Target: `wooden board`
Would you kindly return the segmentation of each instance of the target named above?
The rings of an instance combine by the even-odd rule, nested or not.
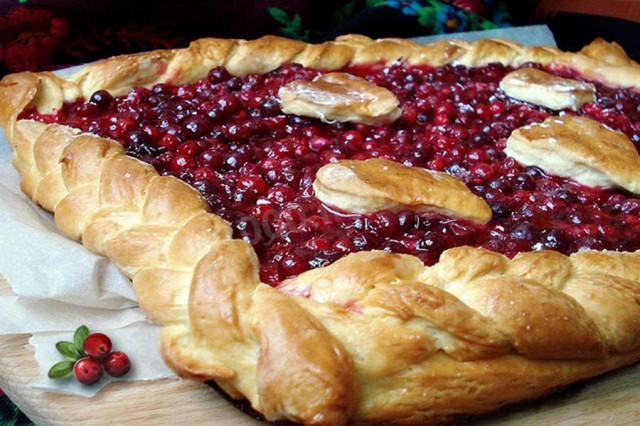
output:
[[[0,336],[0,386],[15,403],[38,425],[97,424],[191,424],[255,426],[261,423],[240,412],[223,399],[209,386],[191,381],[168,380],[125,382],[112,383],[91,399],[73,396],[53,394],[30,388],[27,384],[38,380],[39,371],[28,342],[29,335]],[[481,425],[529,425],[533,424],[568,425],[596,424],[601,425],[625,425],[637,424],[640,417],[640,363],[570,387],[550,397],[477,419],[469,423]],[[6,294],[9,290],[6,282],[0,276],[0,294]]]

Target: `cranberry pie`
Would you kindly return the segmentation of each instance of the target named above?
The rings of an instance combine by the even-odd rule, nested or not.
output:
[[[245,398],[268,419],[315,424],[373,423],[434,423],[456,415],[485,413],[506,404],[536,397],[567,384],[640,360],[640,68],[617,45],[598,40],[574,54],[547,47],[526,48],[506,40],[444,41],[423,45],[400,39],[374,40],[352,34],[317,46],[270,36],[253,41],[209,39],[195,41],[189,48],[117,57],[86,66],[67,79],[46,72],[9,75],[0,83],[0,120],[14,149],[13,162],[22,175],[22,190],[54,215],[60,230],[114,261],[132,280],[142,309],[162,327],[160,345],[165,361],[182,377],[216,381],[232,398]]]

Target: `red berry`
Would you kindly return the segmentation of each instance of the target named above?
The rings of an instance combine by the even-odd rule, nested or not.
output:
[[[354,246],[353,242],[349,239],[344,237],[342,237],[333,242],[333,248],[340,253],[348,253],[354,250]]]
[[[267,193],[268,187],[264,180],[260,176],[248,175],[242,175],[238,180],[238,187],[245,190],[252,192],[256,194],[262,194]]]
[[[173,134],[164,134],[166,135],[162,136],[158,144],[168,150],[174,150],[180,143],[180,139],[179,141],[178,137]]]
[[[131,366],[130,361],[127,355],[123,352],[117,351],[113,351],[106,360],[103,365],[108,374],[114,377],[119,377],[124,375],[129,371]]]
[[[170,163],[170,169],[176,172],[178,172],[184,169],[194,169],[197,165],[197,163],[193,156],[182,154],[176,154],[172,159]]]
[[[102,360],[108,357],[111,352],[112,348],[112,344],[110,338],[104,334],[100,333],[93,333],[88,336],[85,340],[83,346],[85,352],[88,356],[98,360]]]
[[[75,378],[81,383],[86,385],[90,385],[98,381],[102,376],[102,368],[101,364],[97,361],[89,357],[86,357],[79,360],[74,364],[73,371]]]
[[[176,148],[176,153],[179,154],[195,157],[200,154],[202,150],[195,141],[190,140],[183,143]]]
[[[147,124],[143,126],[142,127],[142,131],[143,131],[148,134],[150,138],[152,143],[155,144],[158,142],[162,135],[158,127],[157,127],[153,125]]]
[[[193,172],[193,177],[194,181],[204,180],[214,182],[218,180],[215,171],[210,167],[204,166],[196,168]]]
[[[318,237],[309,240],[304,243],[304,247],[314,251],[326,250],[330,250],[332,248],[330,243],[323,239]]]
[[[281,268],[284,273],[290,276],[298,275],[307,270],[308,268],[306,260],[302,256],[292,253],[284,256],[280,263]]]
[[[267,221],[275,219],[278,215],[277,211],[271,206],[267,204],[259,204],[261,205],[256,205],[251,208],[251,214],[259,220],[262,221]]]
[[[310,148],[316,151],[320,151],[329,147],[332,143],[331,141],[325,138],[317,136],[314,136],[310,138],[309,143]]]

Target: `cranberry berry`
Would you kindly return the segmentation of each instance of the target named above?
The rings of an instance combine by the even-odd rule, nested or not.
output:
[[[97,360],[103,360],[107,358],[110,354],[112,349],[112,345],[111,341],[107,335],[100,333],[93,333],[88,336],[84,341],[83,348],[85,352],[88,356]]]
[[[106,109],[110,106],[114,99],[107,91],[101,90],[94,93],[90,98],[90,102],[95,105],[102,110]]]
[[[90,357],[86,357],[78,360],[74,365],[73,369],[73,373],[77,381],[81,383],[86,385],[90,385],[100,380],[102,376],[102,365],[96,360]]]
[[[127,355],[123,352],[115,351],[110,353],[107,359],[103,362],[103,366],[106,371],[110,376],[115,377],[119,377],[124,375],[130,370],[131,366],[130,360]]]

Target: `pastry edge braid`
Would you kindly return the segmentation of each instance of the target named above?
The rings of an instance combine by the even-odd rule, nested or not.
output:
[[[584,251],[568,257],[554,252],[524,253],[511,260],[487,250],[460,247],[446,251],[438,264],[426,268],[411,256],[372,252],[354,253],[326,268],[309,271],[276,290],[258,282],[256,255],[248,244],[231,238],[231,228],[212,213],[194,189],[172,177],[161,177],[149,166],[124,155],[120,144],[59,125],[17,119],[20,112],[31,107],[47,113],[66,102],[104,88],[117,95],[133,84],[180,83],[202,79],[210,68],[224,64],[233,74],[264,73],[290,62],[323,69],[337,69],[350,62],[357,64],[405,60],[415,64],[483,65],[493,61],[516,65],[531,61],[572,67],[591,79],[640,87],[640,69],[615,46],[598,40],[576,55],[545,47],[526,48],[506,40],[484,40],[472,43],[448,40],[422,46],[402,39],[373,40],[351,34],[317,46],[270,36],[253,41],[204,39],[194,42],[189,48],[119,57],[86,66],[67,80],[48,73],[8,75],[0,85],[0,120],[13,147],[13,163],[22,175],[22,191],[55,215],[56,225],[71,238],[82,240],[86,247],[113,260],[132,280],[142,308],[151,319],[163,326],[159,345],[168,364],[182,376],[218,382],[232,397],[245,397],[270,420],[287,419],[314,425],[393,420],[400,423],[439,421],[459,413],[482,413],[510,402],[535,397],[557,387],[640,359],[640,307],[640,254]],[[297,297],[311,288],[311,299]],[[316,294],[329,286],[334,292]]]

